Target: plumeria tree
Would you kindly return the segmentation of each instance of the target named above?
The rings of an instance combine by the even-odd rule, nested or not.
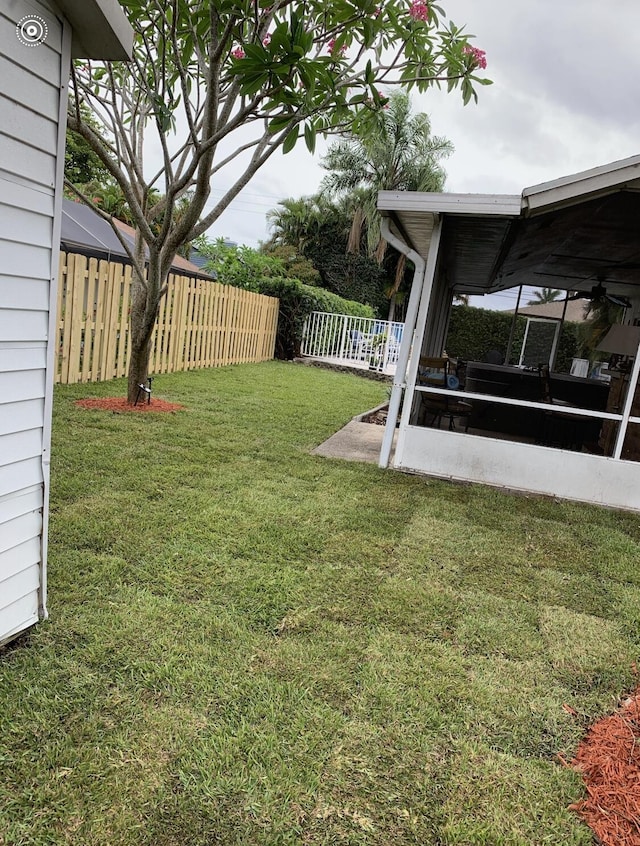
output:
[[[135,31],[134,55],[132,63],[76,63],[72,72],[69,125],[94,150],[124,194],[136,231],[135,246],[128,250],[133,269],[128,397],[132,402],[147,375],[150,339],[173,257],[182,245],[206,231],[267,161],[279,150],[288,153],[301,137],[312,154],[317,136],[362,128],[386,102],[383,92],[398,84],[423,91],[433,84],[460,89],[464,103],[476,97],[475,86],[488,82],[483,77],[484,55],[460,28],[447,21],[441,7],[416,0],[250,0],[121,0]],[[218,182],[226,186],[222,197],[210,203],[211,189]],[[176,214],[177,207],[188,194],[188,208]],[[90,203],[92,199],[78,188],[81,198]],[[85,107],[94,119],[87,121]]]

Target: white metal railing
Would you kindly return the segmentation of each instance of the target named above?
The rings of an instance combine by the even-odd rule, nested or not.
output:
[[[372,368],[384,372],[394,372],[397,360],[404,327],[403,323],[322,312],[311,312],[305,323],[301,348],[302,355],[354,366]]]

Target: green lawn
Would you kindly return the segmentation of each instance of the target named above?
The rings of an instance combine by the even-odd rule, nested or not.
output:
[[[386,386],[348,375],[277,362],[158,377],[153,393],[188,407],[176,415],[120,416],[77,408],[75,398],[124,392],[124,382],[56,389],[50,559],[50,620],[0,656],[0,843],[4,846],[214,846],[218,844],[360,844],[440,846],[592,844],[591,832],[565,807],[583,794],[580,778],[557,763],[557,752],[570,758],[586,722],[613,709],[618,694],[634,685],[631,667],[640,647],[640,519],[636,516],[382,471],[378,467],[311,456],[309,451],[354,415],[384,400]],[[584,719],[568,716],[562,703],[570,704]]]

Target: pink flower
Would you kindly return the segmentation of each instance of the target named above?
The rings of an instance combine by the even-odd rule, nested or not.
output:
[[[241,59],[245,57],[245,53],[242,47],[238,47],[231,51],[231,56],[236,59]]]
[[[463,48],[463,54],[468,55],[472,57],[472,66],[484,69],[487,67],[486,56],[486,52],[478,48],[468,45]]]
[[[415,20],[427,21],[429,17],[429,9],[426,3],[421,0],[412,0],[409,11],[409,15]]]
[[[379,17],[380,13],[381,15],[382,10],[380,6],[377,6],[374,12],[374,17]]]
[[[329,53],[334,54],[336,47],[336,39],[331,39],[328,43],[328,47]],[[339,51],[342,54],[346,53],[347,47],[344,43],[340,48]]]
[[[262,42],[265,47],[269,45],[272,37],[270,33],[267,33],[263,39]]]

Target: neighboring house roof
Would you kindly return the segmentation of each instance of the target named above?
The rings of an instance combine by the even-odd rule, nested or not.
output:
[[[518,308],[518,314],[527,317],[536,317],[561,320],[564,317],[565,322],[572,322],[579,323],[588,320],[587,309],[589,304],[588,300],[582,299],[576,300],[572,300],[566,303],[566,312],[564,312],[565,301],[564,298],[552,302],[523,306]],[[508,313],[514,313],[514,309]]]
[[[189,256],[189,260],[194,264],[201,268],[202,268],[211,260],[205,256],[193,247]],[[226,247],[238,247],[237,243],[227,238],[223,238],[223,245]]]
[[[189,261],[193,264],[202,269],[209,261],[207,257],[203,255],[197,250],[192,248],[189,257]]]
[[[103,258],[129,263],[128,255],[108,222],[86,205],[64,198],[62,205],[61,248],[68,251],[80,252]],[[207,273],[198,266],[177,255],[175,255],[172,268],[180,273],[210,279],[216,279],[213,275]],[[113,219],[132,248],[134,244],[134,229],[121,221]]]

